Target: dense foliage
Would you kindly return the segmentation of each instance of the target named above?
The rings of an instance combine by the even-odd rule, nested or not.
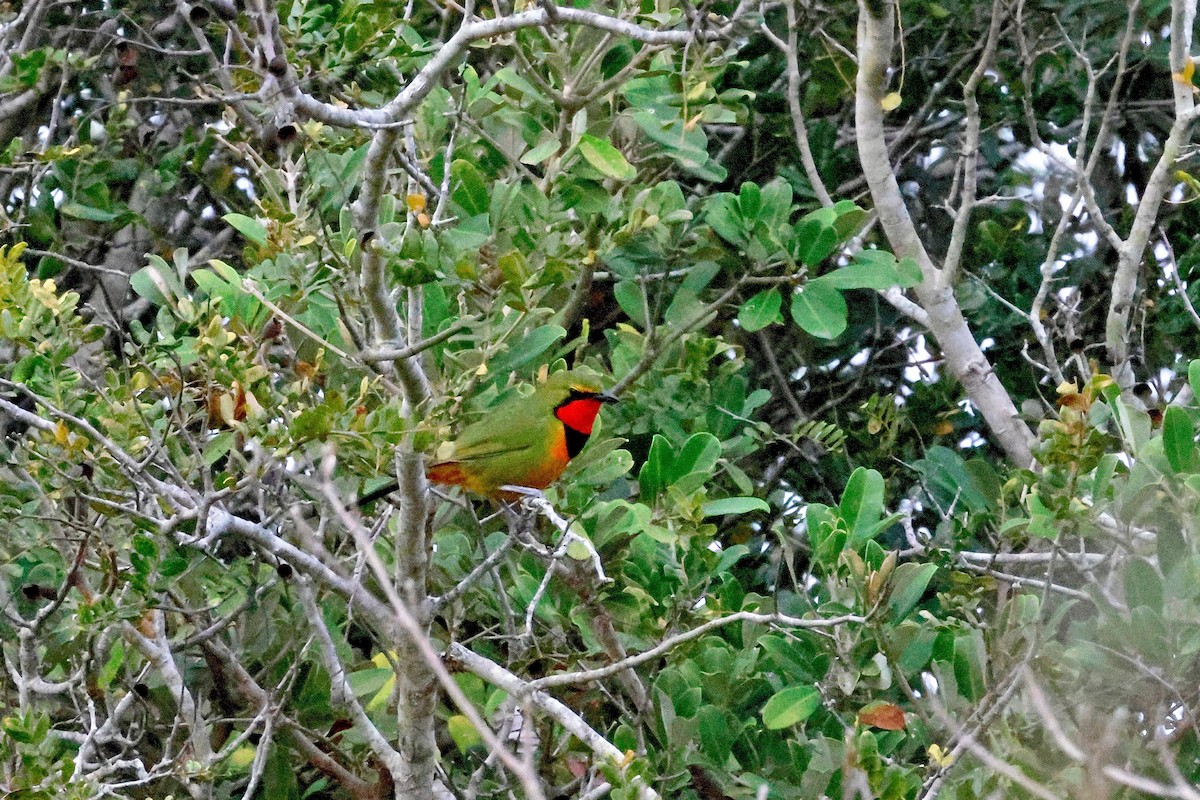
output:
[[[1194,2],[766,2],[447,3],[26,0],[0,5],[0,646],[0,789],[6,797],[483,798],[1200,798],[1200,451],[1200,332],[1195,160]],[[515,508],[427,486],[422,467],[460,428],[559,369],[585,366],[621,395],[560,484]],[[359,506],[355,499],[395,479],[392,499]]]

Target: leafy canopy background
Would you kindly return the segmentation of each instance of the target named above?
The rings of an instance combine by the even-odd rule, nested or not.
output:
[[[1198,589],[1197,335],[1192,33],[1196,3],[967,2],[522,4],[335,2],[31,2],[0,6],[0,420],[5,463],[0,481],[0,788],[13,797],[374,798],[772,798],[1197,797]],[[521,515],[427,492],[421,466],[459,426],[567,364],[596,368],[622,396],[563,481]],[[396,477],[397,501],[358,510],[352,499]]]

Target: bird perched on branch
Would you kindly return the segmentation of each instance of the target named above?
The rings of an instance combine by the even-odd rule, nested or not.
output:
[[[601,389],[593,373],[587,370],[559,371],[550,376],[528,396],[513,398],[486,412],[483,418],[465,427],[440,459],[426,469],[427,478],[433,483],[460,486],[470,492],[488,497],[509,500],[517,499],[517,493],[501,490],[501,486],[517,486],[544,490],[559,478],[572,458],[580,452],[590,437],[597,416],[603,404],[616,402],[617,398]],[[363,496],[357,503],[364,506],[396,490],[397,484],[393,482]]]

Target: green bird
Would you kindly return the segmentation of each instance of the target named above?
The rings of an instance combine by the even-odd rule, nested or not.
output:
[[[559,478],[572,458],[586,446],[602,404],[617,402],[616,397],[603,391],[590,370],[559,371],[550,376],[529,396],[513,398],[485,412],[483,417],[463,429],[443,458],[426,468],[427,478],[433,483],[459,486],[481,496],[510,500],[518,498],[515,493],[499,490],[505,485],[545,489]],[[365,505],[394,491],[398,485],[394,482],[362,496],[358,505]]]

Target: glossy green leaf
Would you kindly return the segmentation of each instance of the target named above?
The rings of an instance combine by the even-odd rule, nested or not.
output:
[[[777,322],[781,322],[782,295],[777,288],[772,287],[756,294],[741,305],[737,318],[739,323],[744,330],[753,333]]]
[[[904,619],[919,602],[932,578],[936,574],[938,567],[934,564],[919,564],[911,562],[906,562],[897,566],[891,578],[891,591],[888,602],[893,621],[898,622]]]
[[[761,713],[765,726],[772,731],[792,726],[809,718],[821,704],[821,697],[818,690],[811,686],[794,686],[778,692],[767,701]]]
[[[646,460],[639,472],[638,479],[641,496],[647,501],[652,501],[668,484],[668,473],[674,460],[673,448],[669,440],[660,434],[655,434]]]
[[[584,160],[603,175],[622,181],[628,181],[634,179],[637,175],[637,171],[632,167],[619,150],[610,143],[604,140],[589,134],[584,134],[580,138],[576,146]]]
[[[291,751],[285,747],[271,745],[262,776],[262,795],[277,800],[299,800],[299,792],[298,775],[293,765],[290,755]],[[261,742],[258,746],[267,746],[267,742]]]
[[[633,323],[640,327],[645,328],[647,324],[645,296],[639,283],[631,280],[617,282],[613,288],[613,295],[621,309],[628,315]]]
[[[715,436],[706,432],[692,434],[672,464],[668,475],[670,484],[677,481],[692,473],[710,473],[714,467],[721,453],[721,443]]]
[[[850,534],[849,543],[852,548],[857,548],[872,536],[878,533],[876,527],[882,515],[884,495],[884,482],[881,474],[875,470],[859,467],[854,470],[846,484],[839,508],[839,512]]]
[[[924,486],[944,508],[948,508],[953,504],[975,513],[986,513],[990,507],[987,496],[979,490],[962,457],[956,452],[940,445],[928,447],[926,457],[915,462],[914,466],[923,478]]]
[[[721,551],[720,558],[713,570],[714,574],[723,574],[749,553],[749,548],[743,544],[737,544],[728,547]]]
[[[1142,447],[1151,436],[1151,424],[1149,416],[1146,412],[1130,406],[1121,398],[1119,387],[1114,383],[1103,388],[1102,393],[1117,423],[1117,430],[1129,451],[1135,456],[1140,454]]]
[[[488,366],[493,375],[506,377],[509,373],[520,368],[541,355],[554,344],[565,337],[566,331],[561,327],[554,324],[536,327],[519,340],[506,352],[494,359]]]
[[[787,220],[791,213],[793,194],[792,187],[784,180],[776,178],[763,186],[761,190],[761,207],[757,219],[773,230],[779,225]]]
[[[731,733],[735,730],[725,712],[713,705],[703,705],[696,714],[699,731],[700,749],[715,763],[725,763],[730,755],[735,738]]]
[[[1172,469],[1178,473],[1192,469],[1195,445],[1193,425],[1187,411],[1179,406],[1168,406],[1164,414],[1162,432],[1164,452]]]
[[[953,654],[954,673],[959,692],[970,701],[977,701],[986,694],[986,646],[981,632],[977,630],[957,636],[954,641]]]
[[[807,282],[801,290],[792,296],[791,315],[796,324],[809,334],[822,339],[834,339],[846,329],[847,324],[848,310],[844,299],[837,289],[817,279]]]
[[[751,182],[742,183],[738,198],[740,212],[742,219],[749,222],[756,221],[762,206],[762,194],[758,185]]]
[[[769,505],[760,498],[752,497],[733,497],[731,498],[724,498],[707,502],[702,505],[702,512],[705,517],[743,514],[758,511],[766,512],[770,510]]]
[[[900,284],[900,278],[896,258],[889,252],[878,250],[863,250],[857,254],[852,262],[822,276],[822,280],[839,289],[852,289],[867,288],[881,290]]]
[[[741,216],[737,198],[733,195],[728,193],[720,193],[711,197],[704,205],[705,215],[705,220],[719,236],[735,246],[744,246],[747,241],[747,236]]]
[[[490,196],[487,185],[476,166],[468,161],[460,159],[454,161],[451,167],[452,182],[452,196],[454,200],[466,213],[470,217],[486,214],[490,207]]]
[[[158,266],[151,264],[139,270],[130,276],[130,285],[137,294],[157,306],[162,306],[167,304],[170,291],[163,272]]]
[[[125,646],[123,641],[116,639],[111,647],[108,658],[97,675],[97,683],[100,688],[106,689],[112,684],[125,660]]]
[[[225,215],[221,218],[230,225],[247,239],[262,247],[267,244],[268,232],[264,224],[257,219],[241,214],[232,212]]]
[[[360,698],[375,694],[386,684],[395,677],[395,671],[390,667],[370,667],[348,673],[346,677],[354,695]]]
[[[797,251],[799,259],[808,267],[815,267],[831,255],[837,248],[839,240],[836,230],[828,225],[821,224],[813,220],[808,220],[797,227]]]
[[[560,144],[559,140],[555,138],[550,138],[527,151],[520,159],[521,163],[532,166],[534,166],[541,163],[558,151]]]
[[[174,555],[163,559],[159,566],[159,574],[161,578],[167,579],[176,577],[184,572],[190,565],[190,561],[180,556]]]

